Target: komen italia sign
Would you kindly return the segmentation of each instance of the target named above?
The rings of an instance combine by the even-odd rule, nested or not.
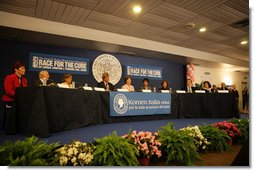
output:
[[[152,93],[132,92],[110,92],[110,116],[126,116],[145,115],[166,114],[170,114],[171,112],[171,94],[169,93]]]
[[[29,61],[29,70],[32,71],[37,71],[46,70],[53,73],[62,73],[81,74],[88,74],[89,72],[89,59],[87,58],[76,57],[64,56],[47,54],[35,53],[32,52],[28,55],[30,56]]]

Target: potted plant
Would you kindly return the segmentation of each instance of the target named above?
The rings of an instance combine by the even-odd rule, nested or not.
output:
[[[158,130],[159,140],[162,144],[162,148],[166,151],[167,155],[166,164],[169,164],[170,162],[174,164],[181,165],[194,165],[196,161],[200,159],[199,153],[197,152],[197,148],[194,143],[194,138],[190,136],[184,131],[178,131],[174,129],[173,124],[171,122],[167,124],[167,126],[162,127]]]
[[[62,166],[68,165],[69,166],[80,166],[89,165],[91,164],[93,159],[94,145],[90,143],[86,143],[78,141],[73,141],[72,143],[66,144],[60,148],[56,150],[55,161],[56,159],[56,164],[58,164]]]
[[[204,151],[206,150],[208,145],[210,144],[207,140],[202,134],[198,126],[190,126],[183,128],[178,131],[183,131],[185,132],[194,139],[194,142],[199,152],[200,151]]]
[[[210,143],[208,147],[208,150],[215,151],[221,151],[221,152],[225,151],[229,151],[230,147],[229,145],[231,140],[231,138],[223,131],[211,125],[200,126],[200,131],[201,131],[203,135]]]
[[[140,155],[139,154],[138,150],[133,144],[129,143],[127,139],[118,136],[115,130],[111,135],[98,139],[94,139],[96,140],[96,149],[94,153],[94,163],[95,165],[108,166],[135,166],[139,165],[139,163],[136,156]]]
[[[235,143],[237,141],[238,137],[242,136],[241,135],[241,131],[237,128],[237,125],[230,122],[224,121],[222,122],[221,122],[213,124],[213,126],[219,129],[220,129],[226,133],[227,133],[227,134],[231,139],[232,141],[231,142]]]
[[[150,158],[155,156],[155,157],[159,158],[162,156],[160,148],[161,147],[161,143],[157,140],[158,134],[157,132],[153,133],[148,131],[144,132],[144,131],[137,132],[136,130],[132,131],[132,132],[122,136],[124,138],[128,139],[130,143],[136,146],[139,151],[139,157],[138,159],[141,165],[148,166],[150,162]]]
[[[54,160],[54,151],[59,145],[58,143],[48,144],[46,142],[42,141],[38,141],[38,137],[33,136],[29,138],[28,138],[23,141],[18,140],[14,143],[10,141],[6,141],[5,143],[0,146],[0,165],[19,166],[45,166],[52,165],[52,164]]]

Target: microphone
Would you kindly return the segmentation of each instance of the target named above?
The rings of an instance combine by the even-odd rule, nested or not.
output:
[[[56,86],[57,88],[57,83],[53,80],[49,78],[47,81],[51,81],[53,83],[48,84],[48,86]]]
[[[73,88],[77,87],[78,88],[82,88],[82,84],[78,83],[80,82],[75,81],[71,82],[74,83],[74,87]],[[75,85],[77,82],[78,85],[77,86]]]

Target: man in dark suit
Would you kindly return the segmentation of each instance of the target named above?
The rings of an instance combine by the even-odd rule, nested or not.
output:
[[[186,84],[187,85],[183,88],[181,89],[184,90],[188,93],[194,93],[196,89],[196,88],[192,86],[192,80],[191,79],[187,79]]]
[[[109,82],[109,74],[107,73],[103,73],[102,78],[103,82],[102,80],[100,83],[99,82],[97,86],[103,88],[107,91],[113,91],[114,89],[114,88],[113,84]]]
[[[43,70],[39,72],[39,78],[34,84],[34,86],[56,86],[54,82],[50,80],[49,79],[50,76],[49,75],[48,71],[44,70]]]

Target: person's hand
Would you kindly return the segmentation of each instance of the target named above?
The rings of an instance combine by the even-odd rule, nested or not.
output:
[[[51,84],[47,85],[53,87],[57,85],[54,83],[50,83]]]

